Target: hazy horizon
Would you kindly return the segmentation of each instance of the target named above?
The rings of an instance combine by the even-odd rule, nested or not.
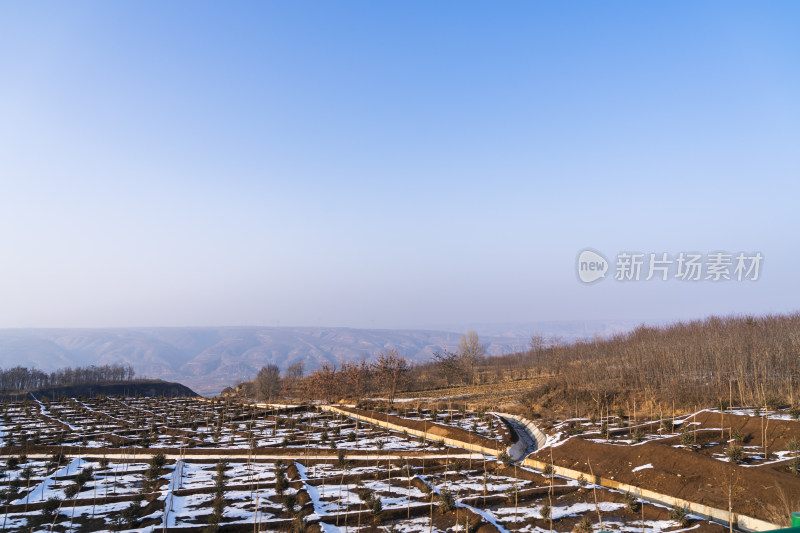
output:
[[[643,324],[653,325],[670,323],[668,320],[653,320],[613,319],[530,321],[494,322],[479,323],[473,322],[457,324],[448,323],[424,325],[412,325],[401,327],[362,327],[331,325],[297,324],[256,324],[204,325],[168,326],[152,325],[111,326],[83,326],[75,327],[65,326],[32,327],[28,326],[18,327],[0,327],[0,331],[31,330],[135,330],[158,329],[234,329],[238,328],[289,329],[344,329],[397,331],[401,330],[434,331],[462,334],[470,330],[487,330],[505,328],[534,327],[533,332],[537,332],[536,327],[540,326],[543,331],[549,326],[604,325],[622,323],[630,325]],[[708,317],[698,317],[690,320],[702,320]]]
[[[203,394],[215,394],[231,384],[253,378],[263,366],[273,364],[284,370],[291,364],[302,362],[308,373],[325,363],[339,366],[345,363],[373,359],[386,350],[395,350],[412,363],[428,362],[436,351],[457,350],[464,331],[404,329],[399,330],[313,327],[230,326],[223,327],[80,328],[51,328],[0,329],[0,369],[19,366],[21,353],[25,356],[25,366],[48,372],[67,367],[113,364],[131,365],[139,376],[178,381]],[[634,324],[615,322],[592,323],[593,327],[588,331],[584,322],[571,323],[539,323],[494,329],[478,328],[480,339],[488,355],[496,356],[528,350],[533,333],[540,335],[548,342],[568,343],[600,335],[605,337],[631,330]]]
[[[289,326],[400,329],[455,325],[607,320],[657,322],[697,319],[710,315],[785,313],[795,311],[800,292],[797,200],[800,187],[800,3],[674,2],[666,4],[438,3],[307,3],[3,2],[0,6],[0,238],[0,328]],[[762,254],[763,262],[758,281],[578,281],[575,260],[583,249],[595,249],[610,260],[622,252]]]

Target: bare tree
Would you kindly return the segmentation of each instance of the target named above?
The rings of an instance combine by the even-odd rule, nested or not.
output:
[[[276,365],[271,364],[262,368],[258,373],[256,378],[257,388],[258,398],[265,401],[270,401],[277,397],[280,393],[281,388],[280,377],[280,370]]]
[[[298,361],[288,366],[285,373],[285,377],[291,379],[299,379],[303,377],[304,373],[304,364],[302,361]]]
[[[299,386],[304,374],[304,364],[302,361],[298,361],[290,365],[289,365],[284,373],[283,386],[284,391],[289,395],[293,395],[297,393]]]
[[[475,375],[474,371],[475,365],[482,361],[486,354],[485,346],[479,342],[478,334],[475,331],[471,330],[464,335],[463,334],[460,340],[458,352],[465,366],[469,368],[470,377],[473,385],[475,381]]]
[[[311,398],[322,399],[330,403],[336,395],[341,393],[340,374],[337,370],[336,366],[326,361],[313,373],[304,381],[305,393],[307,397]]]
[[[342,363],[340,371],[342,384],[346,389],[346,395],[360,401],[371,387],[371,382],[373,379],[373,372],[371,367],[364,359],[358,363]]]
[[[444,349],[442,352],[433,352],[433,362],[438,370],[440,375],[444,377],[448,387],[456,380],[464,381],[466,372],[459,354]]]
[[[377,379],[384,385],[384,389],[390,393],[390,403],[393,404],[394,399],[398,386],[403,385],[409,370],[409,366],[406,360],[398,355],[397,351],[393,349],[388,352],[379,353],[378,359],[374,366]]]
[[[546,345],[543,335],[537,333],[531,336],[530,345],[530,354],[532,361],[535,365],[538,373],[541,373],[541,355]]]

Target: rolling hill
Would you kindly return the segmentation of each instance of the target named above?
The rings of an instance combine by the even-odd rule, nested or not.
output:
[[[31,366],[47,371],[66,366],[83,366],[121,363],[133,365],[138,376],[182,382],[200,394],[215,394],[227,386],[252,379],[260,368],[268,364],[276,364],[282,369],[301,360],[308,372],[327,362],[335,364],[373,357],[382,351],[394,348],[403,356],[413,361],[428,360],[433,352],[444,348],[455,349],[461,334],[446,331],[304,327],[178,327],[171,328],[40,329],[0,329],[0,367]],[[481,340],[493,356],[527,349],[531,337],[522,328],[499,329],[500,335],[481,335]],[[534,329],[550,335],[562,334],[565,330],[560,326],[554,333],[545,326]]]

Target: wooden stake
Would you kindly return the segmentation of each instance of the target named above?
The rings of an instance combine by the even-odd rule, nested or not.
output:
[[[596,512],[601,531],[603,528],[603,524],[598,502],[597,494],[597,490],[596,479],[593,473],[593,471],[590,460],[587,456],[587,463],[589,467],[590,471],[590,475],[592,476],[593,492],[594,499]]]

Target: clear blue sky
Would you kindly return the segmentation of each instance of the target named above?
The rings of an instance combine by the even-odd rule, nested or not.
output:
[[[711,313],[782,312],[799,309],[800,85],[800,2],[51,2],[0,3],[0,327],[242,325],[424,326],[444,323],[623,318],[643,320],[700,317]],[[585,246],[605,252],[760,251],[765,257],[761,279],[754,283],[578,283],[575,256]]]

